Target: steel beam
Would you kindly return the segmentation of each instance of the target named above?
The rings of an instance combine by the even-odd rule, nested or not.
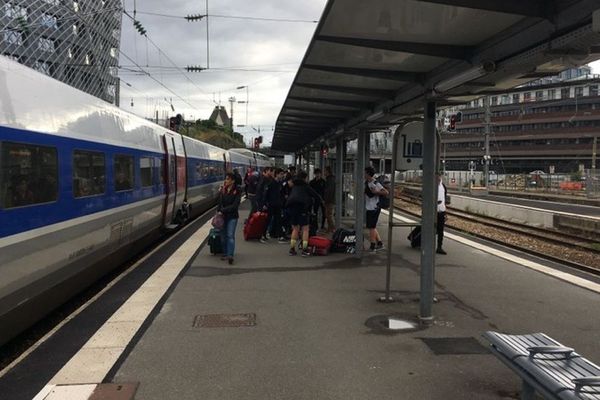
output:
[[[357,258],[362,258],[364,251],[364,229],[365,207],[364,178],[366,143],[366,138],[368,133],[364,131],[360,131],[358,134],[357,149],[355,167],[355,191],[354,195],[355,207],[355,222],[354,227],[356,234],[356,239],[355,254]]]
[[[548,7],[547,1],[537,0],[504,0],[500,1],[496,0],[417,0],[422,2],[440,4],[479,10],[491,11],[525,16],[542,18],[547,19],[550,13],[553,12],[553,7]]]
[[[381,98],[388,98],[393,96],[396,91],[392,90],[377,89],[361,88],[345,86],[326,85],[316,84],[299,83],[295,83],[294,87],[299,87],[318,90],[349,94]]]
[[[342,135],[337,138],[336,143],[336,160],[335,183],[335,224],[336,228],[340,228],[341,226],[343,207],[343,167],[344,161],[346,157],[346,150],[345,141]]]
[[[371,39],[318,35],[316,40],[359,47],[407,53],[462,60],[467,60],[475,48],[468,46],[451,45],[445,44],[427,43],[396,41]]]
[[[310,102],[324,104],[333,105],[337,105],[342,107],[346,107],[359,109],[368,106],[371,102],[360,101],[356,101],[337,99],[329,99],[309,97],[297,96],[289,96],[288,99],[291,100]]]
[[[302,107],[288,106],[283,107],[284,112],[286,110],[306,112],[324,116],[326,115],[331,116],[338,116],[344,118],[348,118],[355,111],[347,110],[334,109],[320,108]]]
[[[406,82],[421,82],[426,75],[413,72],[386,70],[360,68],[342,67],[307,64],[300,67],[303,69],[308,69],[327,72],[359,76],[371,78],[392,80]]]

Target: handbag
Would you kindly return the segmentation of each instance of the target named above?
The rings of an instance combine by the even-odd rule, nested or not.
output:
[[[222,229],[224,225],[224,219],[222,214],[218,213],[213,217],[213,218],[211,222],[212,226],[217,229]]]

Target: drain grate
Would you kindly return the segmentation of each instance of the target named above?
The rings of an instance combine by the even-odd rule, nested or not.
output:
[[[248,327],[256,325],[256,314],[252,313],[245,314],[222,314],[200,315],[195,316],[193,323],[193,328],[210,328],[233,327]]]
[[[478,342],[474,337],[448,337],[446,338],[419,338],[432,350],[435,355],[454,355],[477,354],[488,354],[489,350]]]

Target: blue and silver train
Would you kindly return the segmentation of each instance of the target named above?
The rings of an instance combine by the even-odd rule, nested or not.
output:
[[[271,163],[264,156],[247,150],[229,151],[186,137],[131,114],[0,55],[0,345],[8,340],[162,235],[167,230],[175,228],[214,205],[225,172],[237,168],[243,173],[248,167],[259,169]]]

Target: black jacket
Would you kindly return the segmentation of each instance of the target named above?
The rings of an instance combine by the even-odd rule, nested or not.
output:
[[[323,202],[321,196],[314,190],[303,180],[297,180],[299,179],[293,181],[294,186],[292,188],[285,205],[287,207],[299,207],[306,211],[312,210],[313,205],[317,202]]]
[[[238,210],[240,205],[241,199],[241,191],[240,186],[234,185],[234,187],[227,190],[224,188],[221,189],[219,203],[217,211],[221,212],[226,220],[239,218],[239,214]]]
[[[335,204],[335,177],[332,175],[328,175],[325,180],[324,197],[324,202],[327,204]]]

